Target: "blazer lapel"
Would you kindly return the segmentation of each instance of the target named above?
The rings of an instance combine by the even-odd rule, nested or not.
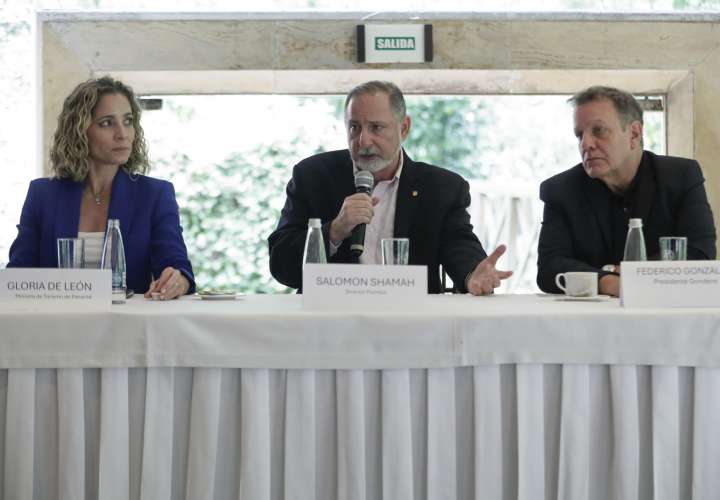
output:
[[[644,154],[642,159],[640,177],[638,180],[637,190],[636,194],[633,217],[640,217],[646,225],[649,220],[650,212],[655,200],[656,189],[657,189],[654,170],[646,159],[648,155]]]
[[[83,183],[60,179],[56,179],[51,182],[59,182],[56,211],[55,212],[56,222],[56,238],[76,238],[78,234],[80,210],[84,185]]]
[[[586,176],[584,181],[588,184],[585,192],[587,197],[588,205],[587,209],[593,212],[598,225],[599,230],[607,252],[612,252],[612,233],[609,215],[612,211],[607,193],[607,189],[602,182]]]
[[[121,232],[125,240],[132,229],[132,215],[135,205],[135,200],[137,193],[137,182],[133,181],[124,170],[120,169],[113,180],[111,198],[108,214],[108,219],[118,219],[120,223]]]
[[[394,223],[394,237],[409,237],[414,214],[417,207],[419,198],[422,194],[418,186],[418,173],[413,161],[409,157],[403,150],[403,166],[400,178],[396,199],[396,205]]]
[[[341,175],[337,176],[333,175],[330,177],[338,179],[337,190],[336,196],[340,201],[340,205],[335,213],[339,210],[344,198],[356,192],[354,176],[354,167],[348,151],[347,160],[338,168],[341,168]]]

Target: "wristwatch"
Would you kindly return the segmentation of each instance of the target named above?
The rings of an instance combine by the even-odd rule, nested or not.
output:
[[[601,267],[602,270],[607,272],[616,273],[619,271],[618,266],[612,264],[608,264]]]

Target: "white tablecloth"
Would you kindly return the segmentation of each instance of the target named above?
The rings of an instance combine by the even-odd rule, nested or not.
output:
[[[136,298],[107,312],[33,312],[0,310],[0,367],[201,367],[348,369],[435,368],[513,363],[578,363],[720,367],[720,309],[623,309],[616,299],[600,302],[568,302],[553,296],[511,295],[483,297],[461,296],[430,296],[412,308],[392,306],[383,311],[361,310],[308,311],[303,309],[300,295],[257,295],[230,302],[207,302],[196,298],[160,303]]]
[[[4,498],[13,499],[186,499],[353,499],[496,498],[501,499],[714,498],[720,490],[720,439],[715,421],[720,413],[719,310],[624,310],[615,302],[566,302],[537,296],[431,297],[416,310],[319,312],[302,310],[300,296],[253,296],[236,302],[210,303],[189,300],[161,303],[134,300],[107,313],[84,314],[0,311],[0,429],[0,466]]]

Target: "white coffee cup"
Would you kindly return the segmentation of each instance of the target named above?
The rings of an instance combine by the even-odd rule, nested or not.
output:
[[[574,297],[590,297],[598,295],[598,274],[594,272],[568,272],[556,274],[555,283],[566,295]],[[565,285],[561,285],[561,279],[565,280]]]

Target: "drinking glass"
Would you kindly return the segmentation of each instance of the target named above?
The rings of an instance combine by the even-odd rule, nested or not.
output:
[[[409,238],[386,238],[381,240],[382,260],[383,265],[407,265],[409,260]]]
[[[660,255],[661,260],[666,261],[683,261],[687,259],[687,237],[659,237]]]
[[[84,268],[85,254],[84,239],[74,238],[58,238],[57,241],[58,263],[58,268]]]

